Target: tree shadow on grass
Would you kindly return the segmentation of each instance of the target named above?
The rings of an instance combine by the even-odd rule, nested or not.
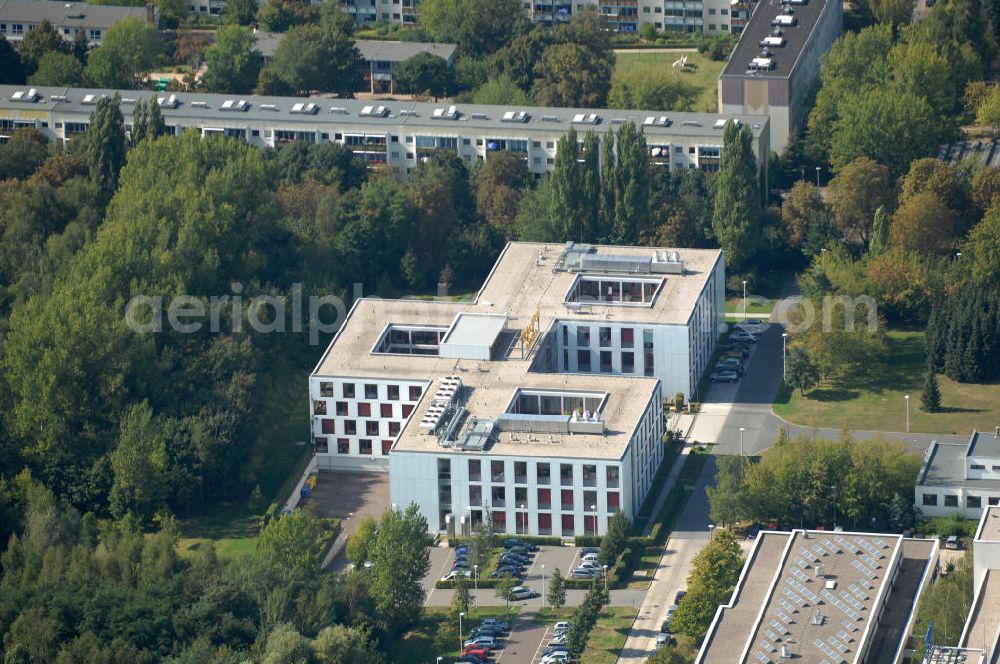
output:
[[[986,412],[986,409],[976,408],[950,407],[948,406],[941,406],[935,413],[981,413]]]
[[[832,402],[849,401],[855,399],[859,396],[859,392],[855,390],[844,389],[840,388],[818,388],[805,393],[809,399],[822,402]]]

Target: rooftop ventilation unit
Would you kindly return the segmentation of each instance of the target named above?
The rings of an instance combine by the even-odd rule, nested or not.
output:
[[[347,115],[349,114],[346,108],[340,107],[331,107],[329,110],[330,113],[343,115]]]
[[[779,35],[780,36],[768,36],[763,38],[760,42],[760,47],[781,47],[785,45],[785,39]]]
[[[643,126],[650,126],[669,127],[673,122],[666,116],[649,116],[644,119]]]
[[[541,116],[540,120],[544,122],[550,122],[557,123],[561,120],[556,116],[548,115],[544,115],[546,116]]]
[[[260,104],[259,107],[262,110],[274,111],[278,111],[279,110],[276,104]]]
[[[601,122],[601,117],[593,113],[587,114],[581,113],[574,115],[572,122],[574,124],[581,124],[596,125]]]
[[[723,129],[727,123],[727,119],[723,118],[719,118],[714,122],[713,128],[718,129]]]
[[[459,118],[460,114],[456,106],[452,105],[446,109],[440,108],[435,109],[432,114],[432,119],[440,119],[455,120]]]
[[[375,106],[371,105],[368,105],[363,107],[360,113],[361,117],[378,117],[383,118],[388,117],[390,111],[386,106],[382,105]]]
[[[616,118],[612,118],[609,123],[612,125],[622,125],[627,123],[629,121],[625,118],[621,118],[620,117]]]
[[[121,104],[133,105],[138,102],[137,101],[136,99],[132,98],[122,98],[121,100]]]
[[[180,104],[179,100],[173,93],[167,97],[161,97],[157,98],[158,105],[162,108],[176,109]],[[94,95],[86,95],[83,100],[83,104],[96,103],[92,101],[88,101],[88,98],[93,99]]]
[[[776,26],[789,27],[797,25],[797,18],[793,16],[785,14],[779,14],[771,22],[771,26]]]
[[[418,113],[414,110],[404,109],[406,110],[400,110],[399,113],[400,116],[417,117]]]
[[[489,118],[487,114],[479,112],[475,113],[472,113],[470,117],[473,119],[478,120],[488,120]]]
[[[63,102],[68,101],[68,100],[67,96],[63,95],[50,95],[50,100],[52,101],[59,102]]]
[[[232,111],[245,112],[249,110],[250,104],[245,100],[225,100],[220,107],[220,110],[225,111]]]
[[[769,57],[756,57],[751,60],[747,67],[748,71],[768,71],[774,68],[775,64],[774,60]]]
[[[703,125],[699,121],[693,120],[684,120],[681,124],[686,127],[700,127]]]
[[[526,123],[530,120],[530,115],[524,111],[508,111],[503,114],[501,122]]]
[[[189,105],[193,108],[198,108],[205,109],[209,108],[208,102],[202,101],[192,101]]]
[[[319,107],[317,104],[310,102],[298,102],[293,105],[290,112],[294,114],[313,115],[319,112]]]

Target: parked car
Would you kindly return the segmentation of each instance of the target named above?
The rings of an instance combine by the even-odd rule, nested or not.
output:
[[[680,602],[686,594],[686,590],[679,590],[675,595],[674,601],[675,605],[679,605]]]
[[[444,576],[442,577],[442,581],[449,581],[454,580],[460,577],[471,578],[471,571],[466,569],[453,569]]]
[[[587,580],[597,578],[597,573],[592,569],[579,567],[572,569],[569,576],[573,579],[580,579]]]
[[[662,632],[657,635],[656,642],[656,648],[659,649],[668,645],[672,642],[673,638],[671,634]]]
[[[586,561],[594,562],[596,563],[598,559],[599,554],[595,552],[589,552],[581,556],[581,560]]]
[[[529,557],[524,555],[513,553],[504,553],[499,556],[498,560],[503,561],[511,560],[522,564],[526,563],[530,561]]]
[[[567,651],[557,651],[550,654],[542,656],[541,664],[559,664],[570,661],[570,653]]]
[[[747,319],[735,325],[736,328],[741,331],[752,334],[758,334],[765,329],[767,324],[764,320],[758,319]]]
[[[729,382],[734,383],[739,380],[739,376],[737,372],[729,370],[722,370],[718,371],[715,371],[709,375],[712,382]]]
[[[488,661],[488,657],[481,657],[471,652],[466,654],[463,654],[453,661],[457,663],[466,664],[484,664]]]
[[[557,635],[552,637],[552,638],[547,645],[547,647],[554,647],[567,645],[566,644],[567,635],[564,633]]]
[[[473,655],[480,658],[482,660],[487,660],[489,657],[489,651],[483,648],[478,648],[471,646],[464,650],[463,655]]]
[[[504,547],[508,549],[515,547],[522,547],[530,551],[537,551],[539,548],[537,544],[531,543],[516,539],[509,539],[504,542]]]
[[[459,544],[455,548],[456,555],[468,555],[470,551],[470,548],[468,544]]]
[[[505,633],[510,631],[510,625],[508,622],[499,620],[495,618],[487,618],[482,621],[481,626],[489,626],[496,627],[500,629]]]
[[[756,335],[745,332],[736,332],[730,336],[730,340],[735,342],[739,342],[756,343],[757,339]]]
[[[668,618],[663,621],[661,625],[660,633],[671,633],[671,629],[672,619],[668,617]]]
[[[678,608],[679,608],[677,604],[674,604],[668,607],[667,614],[667,618],[672,620]]]
[[[537,597],[540,595],[526,586],[516,586],[511,591],[511,598],[514,600],[523,600]]]
[[[743,375],[744,369],[742,362],[734,358],[719,360],[715,366],[715,371],[718,372],[730,371],[735,372],[739,376]]]
[[[944,545],[946,549],[951,549],[956,550],[961,548],[961,541],[957,536],[953,535],[948,537]]]
[[[505,553],[510,554],[514,554],[524,556],[530,556],[532,555],[530,550],[523,546],[516,546],[505,549]]]
[[[463,648],[467,649],[471,646],[476,647],[484,647],[489,650],[495,649],[496,645],[496,640],[490,636],[479,636],[464,642]]]
[[[573,623],[570,621],[560,621],[555,623],[553,627],[555,631],[568,631],[572,627]]]
[[[584,547],[579,550],[580,555],[586,555],[591,553],[595,554],[599,554],[599,548],[593,547]]]

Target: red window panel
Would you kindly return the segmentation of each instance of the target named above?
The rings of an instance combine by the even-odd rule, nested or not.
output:
[[[574,534],[575,524],[575,516],[570,514],[566,514],[561,516],[562,528],[562,535],[565,536]]]
[[[322,432],[326,434],[336,434],[335,420],[331,419],[322,419]]]
[[[541,513],[537,515],[539,531],[542,534],[547,534],[551,533],[552,523],[552,515],[547,513]]]
[[[561,490],[561,504],[563,510],[572,510],[574,503],[574,491],[570,489],[571,490]]]
[[[506,512],[501,510],[492,512],[493,522],[495,528],[500,532],[506,532]]]
[[[371,415],[371,404],[364,402],[359,402],[357,406],[358,410],[358,416],[367,417]]]
[[[621,328],[621,346],[624,348],[634,348],[634,330],[631,328]]]
[[[538,509],[551,509],[551,489],[537,489],[537,499]]]
[[[385,418],[389,418],[393,417],[393,405],[388,403],[380,404],[380,411],[381,417]]]
[[[610,513],[615,513],[620,511],[620,494],[617,492],[607,492],[607,511]]]
[[[392,447],[393,441],[389,440],[382,440],[381,445],[382,455],[384,456],[388,455]]]
[[[337,438],[337,454],[349,454],[350,450],[350,444],[348,439],[344,438]]]
[[[412,413],[414,407],[413,404],[402,404],[402,415],[405,419],[407,417]]]

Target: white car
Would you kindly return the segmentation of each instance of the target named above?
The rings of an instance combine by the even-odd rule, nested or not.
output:
[[[596,563],[598,561],[599,553],[589,552],[581,556],[581,560],[587,562],[592,562]]]
[[[530,599],[539,595],[526,586],[517,586],[512,588],[510,592],[511,599],[516,600]]]
[[[463,569],[454,569],[441,578],[442,581],[449,581],[454,580],[460,577],[471,578],[472,574],[471,570]]]

